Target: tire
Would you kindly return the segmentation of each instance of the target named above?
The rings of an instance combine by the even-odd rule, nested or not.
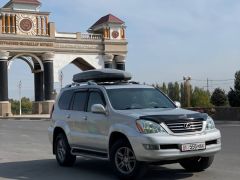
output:
[[[110,152],[110,161],[113,169],[115,173],[120,179],[124,179],[125,180],[139,178],[143,176],[147,168],[146,169],[145,163],[137,161],[133,150],[131,146],[128,141],[124,140],[119,140],[111,147]],[[145,165],[145,169],[144,167]]]
[[[209,167],[210,167],[213,162],[214,158],[214,156],[209,156],[211,157],[196,157],[185,159],[180,161],[180,165],[186,170],[192,172],[198,172],[203,171]]]
[[[55,145],[56,159],[58,163],[60,166],[64,166],[68,167],[69,166],[73,166],[76,160],[76,156],[72,155],[71,153],[71,149],[69,145],[68,141],[66,137],[66,136],[62,133],[58,135],[55,142],[56,143]]]

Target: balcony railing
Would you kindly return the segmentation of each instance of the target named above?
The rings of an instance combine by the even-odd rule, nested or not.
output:
[[[55,35],[56,38],[71,39],[78,39],[93,40],[100,40],[102,39],[102,35],[100,34],[83,33],[68,33],[60,32],[56,32]]]
[[[81,39],[96,39],[94,40],[102,39],[102,35],[101,34],[97,34],[85,33],[81,33],[81,37],[80,35]]]

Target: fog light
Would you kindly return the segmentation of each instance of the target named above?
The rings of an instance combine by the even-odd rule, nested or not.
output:
[[[147,144],[143,144],[144,148],[147,150],[160,150],[160,145],[153,145]]]

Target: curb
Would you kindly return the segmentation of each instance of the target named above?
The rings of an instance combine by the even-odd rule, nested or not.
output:
[[[17,121],[26,120],[32,121],[37,120],[46,120],[46,121],[51,119],[48,117],[26,117],[22,116],[24,117],[0,117],[0,120],[19,120]]]

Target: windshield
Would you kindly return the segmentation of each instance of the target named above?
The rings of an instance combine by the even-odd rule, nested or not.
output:
[[[114,109],[119,110],[138,109],[167,108],[176,108],[176,107],[163,93],[158,90],[154,88],[123,88],[121,89],[108,89],[107,92],[111,103]]]

